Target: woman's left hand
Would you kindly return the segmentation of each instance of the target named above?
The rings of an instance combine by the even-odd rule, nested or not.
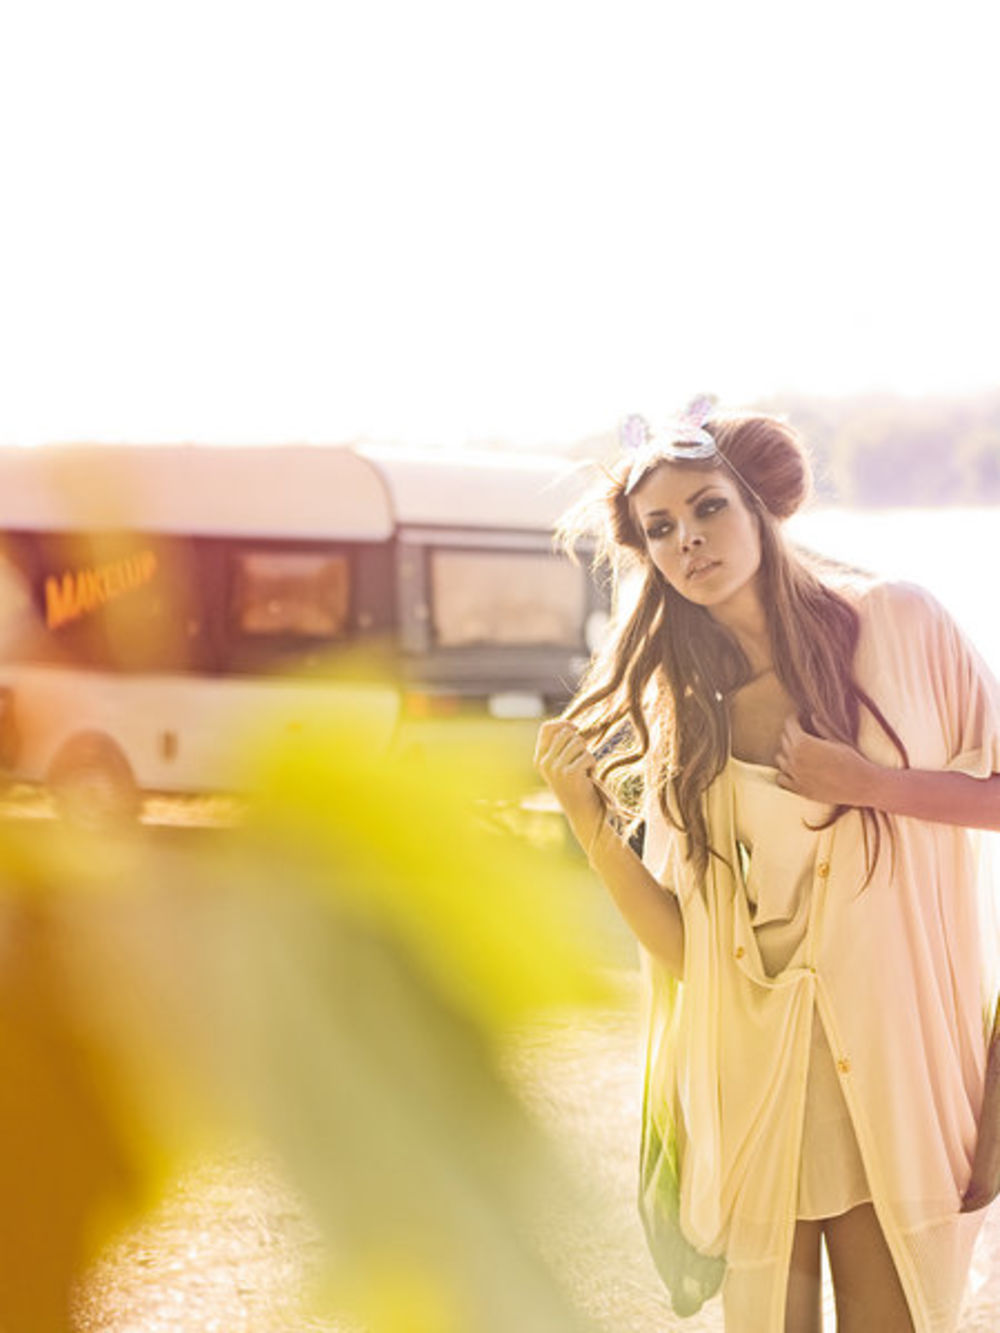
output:
[[[815,801],[838,805],[861,806],[871,804],[870,789],[878,768],[852,747],[839,741],[824,739],[807,733],[792,716],[785,724],[776,760],[778,785]]]

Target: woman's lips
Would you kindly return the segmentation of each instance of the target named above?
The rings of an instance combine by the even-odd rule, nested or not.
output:
[[[703,577],[711,572],[722,563],[716,560],[700,562],[692,566],[688,571],[686,575],[687,580],[696,580]]]

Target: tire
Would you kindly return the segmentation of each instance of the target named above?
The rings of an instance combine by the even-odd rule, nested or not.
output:
[[[137,822],[141,807],[141,798],[130,766],[118,746],[108,737],[100,733],[81,733],[66,743],[52,764],[48,778],[48,785],[54,797],[58,814],[68,824],[75,828],[92,832],[112,832],[133,827]]]

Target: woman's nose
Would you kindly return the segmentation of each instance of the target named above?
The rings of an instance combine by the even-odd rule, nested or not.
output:
[[[700,533],[684,527],[681,532],[681,549],[686,552],[702,544],[704,539]]]

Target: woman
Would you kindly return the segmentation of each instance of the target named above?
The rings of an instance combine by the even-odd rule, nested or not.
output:
[[[972,1173],[997,970],[986,843],[969,829],[1000,829],[1000,690],[939,604],[914,586],[880,583],[813,560],[786,544],[780,525],[808,495],[810,473],[800,441],[786,424],[765,416],[714,415],[704,398],[655,434],[637,417],[626,423],[627,450],[603,493],[609,554],[617,573],[637,564],[642,584],[634,607],[565,718],[542,725],[535,759],[586,853],[641,945],[650,1007],[640,1198],[649,1241],[680,1313],[691,1313],[722,1283],[727,1331],[813,1333],[820,1328],[820,1244],[827,1246],[841,1333],[955,1330],[981,1205],[997,1192],[984,1134]],[[641,774],[645,845],[641,862],[622,832],[622,809]]]

